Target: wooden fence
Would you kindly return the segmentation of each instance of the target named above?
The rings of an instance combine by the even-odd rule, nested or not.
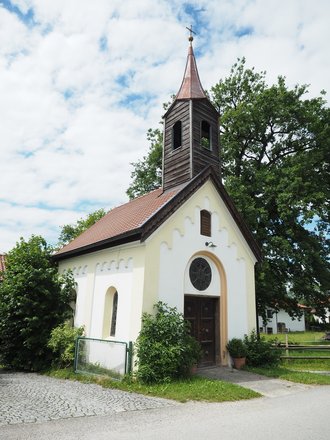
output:
[[[289,344],[287,334],[285,343],[276,345],[277,348],[281,348],[285,350],[285,355],[281,355],[281,359],[306,359],[304,360],[313,359],[320,359],[318,360],[330,359],[330,344],[321,344],[315,345],[309,344],[299,345],[293,344]],[[328,351],[329,357],[328,355],[324,356],[290,356],[289,353],[291,351]]]

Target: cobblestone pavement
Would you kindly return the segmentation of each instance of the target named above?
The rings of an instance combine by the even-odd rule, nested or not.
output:
[[[164,399],[147,397],[142,395],[110,389],[105,389],[98,385],[81,383],[67,380],[60,380],[32,373],[6,373],[0,371],[0,426],[10,424],[41,422],[66,418],[88,416],[114,414],[119,412],[150,409],[176,405],[176,403]]]

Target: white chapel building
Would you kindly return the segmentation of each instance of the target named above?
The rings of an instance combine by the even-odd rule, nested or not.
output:
[[[128,342],[136,340],[141,328],[141,319],[143,312],[152,313],[154,304],[160,301],[178,309],[190,321],[192,334],[201,344],[203,355],[200,366],[225,365],[229,362],[226,347],[227,340],[234,337],[242,337],[256,327],[255,279],[254,272],[255,265],[260,258],[260,250],[221,182],[219,151],[219,115],[205,94],[200,81],[190,36],[190,43],[183,81],[173,103],[164,116],[163,176],[162,187],[113,209],[99,221],[55,254],[61,273],[69,269],[73,272],[77,287],[75,326],[84,326],[86,337]]]

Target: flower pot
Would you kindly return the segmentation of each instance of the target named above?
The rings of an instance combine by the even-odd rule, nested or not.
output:
[[[190,375],[193,375],[197,373],[197,364],[195,364],[191,366],[190,369]]]
[[[237,358],[233,358],[233,360],[234,368],[239,370],[240,369],[246,364],[246,357],[241,357]]]

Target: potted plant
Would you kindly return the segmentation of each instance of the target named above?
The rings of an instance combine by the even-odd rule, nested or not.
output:
[[[186,336],[187,363],[189,366],[190,372],[189,370],[190,375],[194,375],[197,372],[198,364],[202,356],[202,352],[201,347],[199,343],[196,339],[189,335]]]
[[[235,369],[239,369],[243,367],[244,366],[246,362],[247,348],[243,340],[238,338],[234,338],[230,340],[229,340],[226,346],[227,349],[233,361],[234,367]]]

